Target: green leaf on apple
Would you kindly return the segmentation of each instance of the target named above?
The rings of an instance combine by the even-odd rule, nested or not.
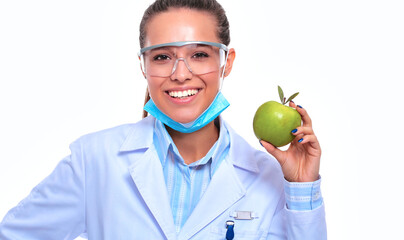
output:
[[[296,97],[299,93],[298,91],[297,93],[296,93],[289,97],[287,101],[286,100],[285,105],[287,103]]]
[[[284,104],[284,94],[282,89],[279,85],[278,87],[278,91],[280,99],[282,104]]]

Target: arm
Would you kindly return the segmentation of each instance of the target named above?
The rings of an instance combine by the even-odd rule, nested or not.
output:
[[[77,143],[71,145],[72,154],[61,161],[50,175],[46,178],[32,190],[30,194],[15,207],[8,212],[0,224],[0,239],[8,240],[15,239],[33,240],[54,239],[73,239],[85,231],[85,200],[84,177],[84,169],[82,161],[80,148]]]
[[[318,140],[313,131],[312,126],[312,122],[305,109],[299,106],[297,107],[292,101],[289,106],[296,108],[302,117],[303,125],[292,132],[296,137],[287,150],[283,151],[264,141],[261,142],[265,149],[277,159],[282,169],[285,180],[285,199],[279,208],[283,208],[276,215],[275,220],[277,224],[286,224],[285,230],[287,235],[286,239],[317,239],[322,240],[327,238],[324,207],[320,190],[319,169],[321,153],[321,149]],[[280,225],[274,229],[283,229]]]

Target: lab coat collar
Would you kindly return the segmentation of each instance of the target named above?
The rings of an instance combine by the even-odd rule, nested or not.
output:
[[[176,239],[176,234],[173,216],[171,209],[163,172],[157,153],[153,145],[142,154],[129,154],[132,163],[129,167],[129,171],[132,179],[136,185],[137,189],[141,195],[148,208],[153,215],[165,236],[168,240],[172,240]]]
[[[168,196],[166,187],[162,167],[153,144],[153,129],[155,121],[154,117],[150,116],[135,124],[132,130],[127,136],[120,148],[120,152],[133,152],[137,150],[145,150],[145,152],[138,154],[129,154],[132,163],[129,167],[129,172],[138,190],[150,211],[153,215],[158,223],[162,231],[168,240],[172,240],[176,239],[176,235],[174,222]],[[149,180],[152,175],[153,179]]]
[[[148,116],[148,117],[138,122],[132,130],[127,136],[122,145],[121,146],[120,151],[123,152],[131,151],[148,148],[152,145],[153,141],[153,132],[152,130],[154,126],[155,118],[152,116]]]

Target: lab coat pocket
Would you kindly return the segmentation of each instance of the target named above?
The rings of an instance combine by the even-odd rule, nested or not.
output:
[[[234,239],[232,240],[265,240],[268,234],[268,231],[261,230],[255,231],[239,229],[238,230],[235,226],[234,231]],[[226,227],[218,228],[220,227],[212,227],[211,230],[209,239],[214,240],[222,240],[226,238],[226,234],[227,230]]]

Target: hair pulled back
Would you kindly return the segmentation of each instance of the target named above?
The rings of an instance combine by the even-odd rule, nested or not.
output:
[[[216,18],[217,28],[217,35],[221,43],[228,46],[230,42],[230,36],[229,23],[225,11],[221,5],[215,0],[157,0],[149,6],[145,11],[139,27],[139,42],[141,48],[145,47],[145,41],[147,34],[147,25],[150,20],[155,16],[160,13],[165,12],[172,8],[186,8],[199,11],[204,11],[209,13]],[[149,93],[146,89],[145,100],[144,104],[146,104],[150,99]],[[143,110],[143,118],[147,117],[148,113]]]
[[[143,48],[147,34],[146,29],[147,24],[151,18],[160,13],[168,11],[171,8],[186,8],[201,11],[205,11],[211,14],[216,18],[217,22],[217,35],[220,40],[220,42],[228,46],[230,42],[230,38],[229,23],[225,11],[221,5],[215,0],[157,0],[149,6],[145,11],[139,27],[139,39],[140,47]]]

